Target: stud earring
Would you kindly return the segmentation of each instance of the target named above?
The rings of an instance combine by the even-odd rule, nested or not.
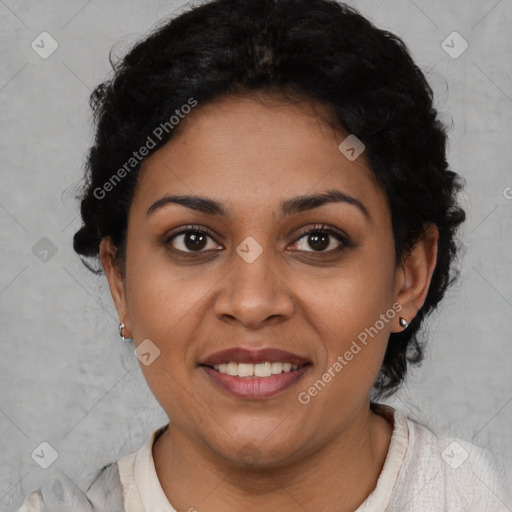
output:
[[[408,324],[406,320],[404,319],[406,318],[400,317],[399,318],[399,323],[401,327],[406,328],[407,328]]]

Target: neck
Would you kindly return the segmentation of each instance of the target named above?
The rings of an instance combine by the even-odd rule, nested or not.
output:
[[[393,428],[388,421],[368,408],[362,408],[353,421],[322,447],[292,463],[275,467],[255,468],[236,465],[214,453],[204,444],[190,437],[171,422],[168,429],[154,442],[153,455],[157,474],[164,492],[176,510],[207,510],[211,512],[259,511],[263,509],[277,509],[283,512],[295,512],[300,509],[327,512],[354,511],[374,489],[385,461]]]

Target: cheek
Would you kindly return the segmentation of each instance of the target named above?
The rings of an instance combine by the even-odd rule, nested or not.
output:
[[[151,364],[145,365],[141,359],[140,367],[146,381],[156,399],[166,411],[176,411],[187,410],[192,416],[195,404],[187,390],[191,367],[190,349],[198,319],[198,312],[201,308],[201,300],[205,297],[206,291],[195,279],[176,279],[169,269],[155,267],[133,275],[129,282],[130,319],[136,344],[148,339],[157,346],[158,356]]]
[[[127,292],[130,311],[130,317],[136,337],[152,337],[163,345],[172,342],[176,347],[180,346],[180,332],[193,314],[195,310],[199,309],[214,281],[214,277],[211,272],[203,271],[197,267],[179,268],[164,264],[161,260],[152,262],[134,253],[131,266],[127,266]]]
[[[179,401],[196,361],[190,351],[195,345],[194,336],[204,319],[206,303],[208,299],[208,293],[219,279],[218,273],[199,268],[199,266],[178,269],[159,261],[150,261],[140,248],[133,251],[127,265],[126,283],[130,320],[136,345],[147,339],[156,345],[159,351],[158,357],[148,367],[141,362],[140,367],[149,386],[159,402]]]
[[[391,326],[391,320],[384,316],[385,320],[381,320],[381,315],[385,315],[387,311],[393,312],[390,301],[385,301],[376,290],[366,287],[355,286],[351,289],[345,288],[346,293],[339,297],[337,301],[318,305],[318,318],[317,329],[321,331],[325,344],[326,358],[330,367],[340,358],[344,359],[341,363],[350,371],[343,370],[347,374],[360,373],[361,369],[365,368],[378,373],[385,350]],[[364,297],[359,297],[359,293],[365,293]]]
[[[315,309],[318,315],[328,319],[328,325],[332,327],[335,332],[354,334],[352,329],[357,327],[364,328],[373,322],[392,305],[394,287],[393,272],[393,266],[389,257],[376,258],[366,252],[361,251],[346,264],[332,272],[320,281],[310,281],[303,285],[309,287],[306,295],[310,297],[309,302]]]
[[[392,253],[381,258],[365,257],[362,253],[357,262],[348,266],[316,289],[310,286],[309,303],[314,310],[312,318],[317,318],[316,325],[324,340],[325,357],[323,370],[330,368],[337,362],[336,369],[332,369],[336,375],[343,373],[344,377],[337,385],[343,385],[341,381],[349,382],[355,379],[367,379],[369,383],[377,377],[386,348],[393,320],[396,314],[392,306],[394,298],[393,293],[393,264]]]

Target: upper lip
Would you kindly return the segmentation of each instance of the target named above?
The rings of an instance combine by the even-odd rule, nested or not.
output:
[[[296,354],[286,351],[274,348],[254,349],[248,349],[240,347],[236,347],[215,352],[199,363],[201,365],[212,366],[231,362],[248,363],[255,364],[267,362],[288,362],[294,365],[301,366],[310,362],[308,360]]]

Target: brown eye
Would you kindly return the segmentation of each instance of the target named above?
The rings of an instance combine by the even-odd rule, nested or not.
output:
[[[349,245],[347,237],[338,232],[321,225],[322,226],[317,226],[303,233],[295,243],[300,251],[323,253],[334,253],[343,249],[344,247]],[[309,246],[312,250],[308,250]]]
[[[173,249],[179,252],[189,253],[200,252],[206,252],[205,250],[219,248],[218,244],[213,240],[212,233],[208,230],[204,228],[188,227],[174,234],[166,239],[165,244],[167,245],[171,245]],[[210,247],[207,246],[210,240]]]

